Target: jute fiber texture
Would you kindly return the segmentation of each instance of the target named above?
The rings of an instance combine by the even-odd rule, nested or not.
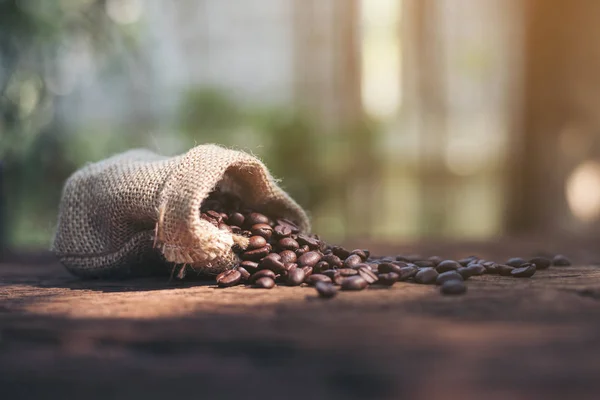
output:
[[[247,206],[274,217],[283,217],[297,222],[304,233],[310,230],[309,220],[304,210],[286,193],[277,184],[263,163],[252,155],[213,145],[200,145],[179,156],[164,157],[147,150],[132,150],[84,167],[73,174],[65,183],[59,210],[57,229],[52,249],[69,271],[77,276],[93,278],[150,275],[171,270],[174,264],[186,264],[200,272],[215,274],[233,266],[238,258],[231,249],[234,244],[246,248],[248,239],[220,229],[200,218],[200,204],[216,187],[239,196]]]

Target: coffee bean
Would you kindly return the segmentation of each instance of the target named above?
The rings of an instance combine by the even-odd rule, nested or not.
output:
[[[240,255],[243,260],[250,261],[258,261],[269,254],[270,253],[270,249],[268,246],[264,246],[264,247],[257,249],[246,251]]]
[[[435,263],[431,262],[433,261],[425,260],[418,260],[413,263],[416,265],[420,268],[433,268],[435,267]]]
[[[552,263],[552,265],[557,266],[571,266],[571,263],[569,259],[563,255],[557,255],[553,258]]]
[[[295,253],[293,251],[289,250],[284,250],[279,253],[282,262],[285,263],[294,263],[297,261],[297,257]]]
[[[330,269],[331,267],[328,263],[322,260],[318,262],[317,263],[313,268],[316,273],[320,273],[322,271]]]
[[[536,266],[536,270],[541,270],[549,268],[553,262],[549,259],[544,257],[532,257],[528,262],[533,264]]]
[[[511,271],[511,275],[514,277],[522,278],[523,277],[528,278],[534,275],[536,271],[536,267],[535,264],[530,263],[526,263],[517,268],[516,268]]]
[[[342,260],[344,260],[350,256],[350,252],[346,249],[342,247],[338,246],[334,246],[333,248],[332,246],[332,253],[337,256]]]
[[[240,282],[242,277],[241,273],[238,270],[233,269],[227,270],[218,275],[216,279],[217,283],[219,287],[228,287],[236,285]]]
[[[276,225],[273,230],[274,235],[279,238],[289,237],[292,233],[292,229],[289,226],[285,225]]]
[[[458,262],[453,260],[443,260],[436,266],[436,270],[440,273],[442,273],[454,270],[458,270],[461,266],[462,265]]]
[[[364,253],[367,259],[371,258],[370,257],[370,251],[367,249],[362,249],[362,250]]]
[[[292,234],[296,234],[300,231],[298,225],[294,223],[294,222],[284,218],[279,218],[281,219],[277,219],[277,225],[284,225],[288,227],[292,230]]]
[[[470,276],[478,276],[482,275],[486,273],[486,269],[483,265],[475,263],[476,264],[469,264],[467,268],[469,272],[468,272]]]
[[[310,250],[310,248],[306,245],[304,245],[299,248],[300,249],[295,250],[296,255],[299,257],[309,252]]]
[[[287,275],[287,284],[291,286],[297,286],[303,283],[306,277],[305,274],[304,270],[300,268],[296,268],[291,270],[290,270]]]
[[[372,271],[370,267],[366,266],[364,266],[357,269],[360,276],[370,284],[374,283],[378,280],[378,276]]]
[[[240,264],[240,266],[246,269],[251,272],[255,272],[258,268],[258,263],[253,261],[248,261],[247,259],[246,261],[242,261]]]
[[[499,264],[497,268],[498,270],[498,274],[501,276],[511,276],[512,269],[513,271],[514,269],[515,268],[507,265]]]
[[[341,268],[343,265],[343,261],[337,256],[331,253],[332,254],[327,254],[322,257],[321,260],[326,262],[331,266],[337,268]]]
[[[271,237],[273,233],[273,229],[268,224],[260,223],[262,224],[258,224],[252,225],[251,229],[252,235],[256,235],[261,236],[267,240],[269,240]]]
[[[438,264],[444,260],[444,259],[438,256],[432,256],[431,258],[430,256],[428,260],[432,262],[434,265],[434,267],[437,267]]]
[[[308,235],[299,234],[297,238],[298,243],[302,246],[303,245],[307,245],[311,250],[315,250],[319,249],[320,241],[314,238],[307,236]]]
[[[298,249],[300,247],[297,241],[292,238],[287,237],[289,238],[284,238],[280,239],[277,243],[279,247],[283,250],[290,250],[294,251]]]
[[[247,249],[247,250],[251,250],[261,248],[265,246],[266,246],[267,242],[265,238],[261,236],[253,236],[249,238],[249,243]]]
[[[337,271],[341,276],[346,277],[356,275],[358,274],[358,271],[356,269],[350,268],[339,268],[341,269],[337,269]]]
[[[470,272],[472,271],[467,268],[469,267],[461,267],[456,270],[463,278],[465,280],[469,279],[472,276]]]
[[[230,213],[227,223],[230,225],[236,226],[241,228],[244,224],[245,218],[242,214],[238,212]]]
[[[352,268],[353,266],[357,264],[362,263],[362,260],[360,256],[355,254],[347,257],[344,262],[344,266],[347,268]]]
[[[281,273],[285,271],[287,271],[286,270],[283,263],[279,260],[273,257],[265,257],[260,261],[259,266],[260,269],[267,269],[272,271],[276,273]],[[273,255],[277,255],[279,258],[279,255],[275,253],[270,254]]]
[[[506,265],[516,268],[521,266],[521,265],[526,263],[527,262],[523,259],[518,257],[515,257],[508,260],[507,259]]]
[[[400,261],[408,263],[411,263],[411,261],[406,257],[402,255],[397,255],[395,258],[396,261]]]
[[[241,277],[241,281],[244,282],[248,280],[250,276],[250,274],[244,267],[240,266],[239,266],[235,269],[239,272],[240,272]]]
[[[275,285],[275,280],[269,277],[264,277],[257,279],[254,283],[254,287],[257,288],[272,289]]]
[[[412,265],[409,265],[405,267],[401,267],[399,273],[399,279],[400,281],[404,281],[414,277],[417,273],[419,270],[416,266]]]
[[[319,253],[314,251],[310,251],[300,256],[297,261],[299,267],[303,267],[308,266],[313,267],[320,261],[321,257]]]
[[[385,286],[391,286],[398,281],[400,277],[397,273],[393,272],[389,272],[387,273],[379,274],[377,283],[382,285]]]
[[[360,276],[358,275],[349,277],[343,279],[341,283],[341,289],[344,290],[356,291],[365,289],[368,285],[368,282]]]
[[[293,269],[298,268],[297,264],[295,263],[284,263],[284,267],[286,271],[291,271]]]
[[[331,283],[321,282],[316,282],[315,287],[318,293],[321,298],[332,298],[336,296],[337,294],[337,289]]]
[[[435,269],[431,268],[422,268],[414,275],[415,282],[422,284],[434,284],[439,274],[438,273]]]
[[[351,255],[358,255],[361,259],[363,262],[367,260],[368,258],[368,257],[365,252],[361,249],[355,249],[351,251]]]
[[[453,271],[449,271],[439,274],[436,280],[436,285],[441,285],[446,282],[452,280],[457,280],[462,281],[464,280],[461,274],[454,270]]]
[[[387,273],[392,272],[396,273],[401,274],[401,267],[397,265],[392,263],[385,262],[383,263],[378,264],[378,269],[379,273]]]
[[[260,213],[259,213],[253,212],[255,213],[250,213],[245,219],[245,223],[247,227],[251,227],[258,224],[264,224],[269,225],[270,221],[270,219],[266,216]]]
[[[304,272],[306,277],[311,275],[313,272],[313,268],[310,266],[306,266],[301,268]]]
[[[258,271],[251,275],[249,281],[251,282],[249,283],[253,283],[257,280],[266,277],[271,278],[273,281],[276,277],[276,274],[272,271],[267,269],[263,269]]]
[[[470,256],[457,261],[459,262],[458,263],[462,265],[462,266],[466,266],[473,261],[479,260],[478,259],[478,257],[474,256]]]
[[[305,278],[305,282],[310,285],[313,286],[318,282],[332,283],[331,279],[327,276],[322,274],[313,274]]]
[[[486,270],[486,274],[490,274],[490,275],[499,273],[498,268],[498,264],[490,261],[483,264]]]
[[[466,293],[467,288],[464,282],[459,280],[450,280],[442,284],[440,290],[441,293],[447,295],[458,295]]]

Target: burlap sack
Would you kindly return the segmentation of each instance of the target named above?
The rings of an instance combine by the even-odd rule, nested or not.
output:
[[[187,264],[200,272],[217,273],[232,266],[237,259],[231,248],[235,243],[245,248],[248,239],[219,229],[201,218],[199,210],[202,202],[217,185],[223,190],[237,195],[250,207],[275,217],[284,217],[297,222],[303,232],[309,231],[309,221],[303,209],[279,187],[263,163],[251,155],[213,145],[200,145],[182,155],[169,158],[157,155],[147,150],[133,150],[87,166],[74,173],[66,182],[60,206],[57,229],[52,249],[69,271],[81,277],[120,277],[170,271],[174,264]]]

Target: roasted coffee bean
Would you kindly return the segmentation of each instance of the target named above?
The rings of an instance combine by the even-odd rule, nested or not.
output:
[[[321,272],[321,274],[325,275],[333,279],[333,277],[340,274],[339,270],[333,269],[329,269]]]
[[[218,275],[216,279],[217,283],[219,287],[228,287],[236,285],[241,281],[242,275],[238,270],[233,269],[231,270],[227,270]]]
[[[383,263],[378,264],[378,269],[379,273],[387,273],[392,272],[396,273],[401,274],[401,267],[397,265],[392,263],[385,262]]]
[[[303,283],[306,277],[304,270],[300,268],[297,268],[290,270],[287,275],[287,284],[291,286],[297,286]]]
[[[313,268],[310,266],[301,267],[301,268],[304,272],[306,277],[311,275],[313,272]],[[299,266],[298,268],[300,268]]]
[[[331,279],[327,276],[322,274],[317,274],[315,273],[305,278],[305,282],[310,285],[313,286],[317,283],[315,282],[319,282],[332,283]]]
[[[320,242],[320,241],[314,238],[307,236],[308,235],[299,234],[296,239],[301,246],[304,245],[308,245],[311,250],[315,250],[319,248]]]
[[[549,259],[544,257],[532,257],[528,262],[533,264],[536,266],[536,270],[541,270],[549,268],[552,263],[553,262]]]
[[[321,260],[313,267],[314,271],[314,272],[319,273],[322,271],[329,269],[330,269],[330,265],[326,262]]]
[[[254,282],[254,287],[257,288],[270,289],[274,287],[275,285],[275,281],[273,278],[267,277],[263,277],[258,279]]]
[[[382,285],[385,286],[391,286],[398,281],[400,277],[398,273],[392,272],[387,273],[379,274],[377,283]]]
[[[294,222],[284,218],[280,218],[282,219],[277,219],[277,225],[284,225],[292,229],[292,234],[295,234],[299,232],[300,231],[298,225],[294,223]]]
[[[238,212],[230,213],[227,223],[230,225],[236,226],[241,228],[243,226],[245,218],[242,214]]]
[[[368,257],[364,251],[365,250],[359,249],[355,249],[351,251],[351,255],[358,255],[361,259],[363,262],[367,260],[368,258]]]
[[[374,283],[378,280],[378,276],[373,272],[369,266],[364,266],[357,269],[360,276],[370,284]]]
[[[425,260],[418,260],[413,263],[416,265],[420,268],[435,268],[435,263],[431,262],[433,261]]]
[[[368,283],[365,279],[358,275],[345,278],[341,281],[341,289],[343,290],[356,291],[365,289],[368,285]]]
[[[468,269],[468,267],[460,267],[460,268],[456,270],[463,278],[465,280],[469,279],[472,275],[471,274],[471,270]]]
[[[289,250],[284,250],[279,253],[282,262],[285,263],[294,263],[297,261],[297,257],[295,253],[293,251]]]
[[[239,272],[240,272],[241,277],[241,281],[244,282],[248,280],[250,276],[250,274],[244,267],[240,266],[239,266],[235,269]]]
[[[321,298],[327,298],[327,299],[335,297],[337,294],[337,289],[331,283],[321,282],[316,282],[315,287],[318,293]]]
[[[246,216],[245,221],[245,226],[250,227],[251,227],[258,224],[264,224],[269,225],[270,223],[270,219],[266,216],[260,213],[253,212]]]
[[[468,272],[470,276],[478,276],[482,275],[486,273],[486,269],[483,265],[475,263],[476,264],[469,264],[467,268],[469,272]]]
[[[416,266],[412,265],[409,265],[405,267],[401,267],[399,273],[399,279],[400,281],[404,281],[414,277],[417,273],[419,270]]]
[[[358,274],[358,271],[356,269],[350,268],[339,268],[341,269],[337,269],[337,271],[341,276],[346,277],[356,275]]]
[[[519,266],[521,267],[516,268],[511,271],[511,275],[514,277],[522,278],[523,277],[528,278],[534,275],[536,271],[536,267],[535,264],[530,263],[526,263]]]
[[[350,252],[346,249],[342,247],[338,246],[334,246],[333,248],[332,246],[332,253],[337,256],[342,260],[344,260],[350,256]]]
[[[443,260],[436,266],[436,270],[440,273],[442,273],[454,270],[458,270],[461,266],[462,265],[458,262],[453,260]]]
[[[457,280],[462,281],[464,280],[462,276],[457,271],[453,270],[454,271],[449,271],[439,274],[436,280],[436,285],[441,285],[446,282],[452,280]]]
[[[483,264],[486,270],[486,274],[490,274],[490,275],[499,273],[498,268],[498,264],[490,261]]]
[[[306,245],[304,245],[299,248],[300,249],[295,250],[297,257],[299,257],[309,252],[310,250],[310,248]]]
[[[370,257],[370,251],[367,249],[361,249],[364,253],[367,259],[371,258]]]
[[[438,273],[434,268],[422,268],[414,275],[415,282],[422,284],[434,284],[439,274]]]
[[[479,260],[478,259],[478,257],[474,256],[470,256],[457,261],[459,262],[458,263],[465,267],[470,263],[473,261]]]
[[[345,267],[347,268],[351,268],[356,265],[363,262],[360,256],[355,254],[353,255],[351,255],[345,259],[344,264]]]
[[[571,266],[571,263],[569,259],[563,255],[557,255],[553,258],[552,263],[552,265],[557,266]]]
[[[331,253],[332,254],[327,254],[322,257],[321,260],[326,262],[331,266],[337,268],[341,268],[343,265],[343,261],[337,256]]]
[[[289,226],[285,225],[276,225],[273,230],[274,235],[279,238],[289,237],[292,233],[292,229]]]
[[[258,263],[253,261],[248,261],[247,259],[246,261],[242,261],[240,264],[240,266],[246,269],[251,272],[255,272],[258,268]]]
[[[298,258],[297,263],[299,267],[303,267],[308,266],[313,267],[320,261],[321,257],[321,256],[318,252],[314,251],[310,251],[302,255]]]
[[[214,210],[209,210],[205,213],[220,223],[222,222],[223,218],[220,213]]]
[[[242,229],[237,226],[233,225],[229,226],[231,227],[231,232],[235,234],[241,234]]]
[[[259,261],[270,253],[270,247],[268,246],[264,246],[264,247],[257,249],[246,251],[240,255],[243,260],[255,261]]]
[[[280,261],[275,258],[271,257],[265,257],[260,261],[259,266],[260,269],[267,269],[272,271],[276,273],[281,273],[286,271],[284,264]],[[271,253],[278,256],[280,256],[275,253]]]
[[[270,278],[274,280],[276,278],[276,274],[272,271],[267,269],[263,269],[258,271],[251,275],[249,280],[251,284],[252,283],[253,283],[257,280],[266,277]]]
[[[252,226],[251,230],[252,234],[252,235],[256,235],[261,236],[267,240],[269,240],[271,237],[273,233],[273,229],[267,224],[256,224]]]
[[[251,250],[261,248],[265,246],[266,246],[267,242],[265,238],[261,236],[253,236],[249,238],[249,243],[247,249],[247,250]]]
[[[399,267],[405,267],[411,265],[415,266],[413,265],[415,264],[405,262],[403,261],[393,261],[390,263]]]
[[[428,260],[432,262],[434,265],[435,268],[439,263],[443,261],[444,259],[438,256],[432,256],[431,258],[430,256]]]
[[[514,269],[515,268],[507,265],[499,264],[497,270],[498,268],[498,274],[502,276],[511,276],[512,269],[513,271]]]
[[[527,262],[523,259],[518,257],[514,257],[507,260],[506,265],[516,268]]]
[[[287,237],[288,238],[283,238],[278,241],[277,243],[279,247],[283,250],[290,250],[294,251],[300,248],[299,243],[295,240],[291,238]]]
[[[291,271],[293,269],[298,268],[297,264],[295,263],[284,263],[284,267],[286,270],[287,271]]]
[[[459,280],[450,280],[442,284],[440,290],[441,293],[447,295],[458,295],[466,293],[467,288],[464,282]]]
[[[399,261],[407,263],[412,263],[408,258],[402,255],[398,255],[395,257],[395,261]]]

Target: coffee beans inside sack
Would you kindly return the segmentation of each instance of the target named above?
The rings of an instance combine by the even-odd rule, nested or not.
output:
[[[95,278],[135,276],[169,272],[174,280],[200,274],[216,276],[217,286],[224,288],[241,285],[268,290],[279,285],[312,287],[322,299],[335,298],[339,291],[361,291],[373,286],[388,288],[400,282],[439,286],[441,294],[460,295],[467,292],[466,281],[486,273],[516,278],[530,278],[537,272],[553,265],[568,266],[571,262],[561,254],[551,259],[540,257],[528,259],[515,258],[499,263],[472,256],[459,260],[448,260],[435,256],[424,259],[401,255],[376,257],[366,249],[348,249],[325,242],[317,235],[311,234],[307,214],[279,187],[261,162],[248,154],[211,145],[197,147],[180,156],[165,158],[146,151],[129,152],[86,167],[76,173],[67,181],[61,202],[58,227],[53,249],[61,261],[75,275]]]

